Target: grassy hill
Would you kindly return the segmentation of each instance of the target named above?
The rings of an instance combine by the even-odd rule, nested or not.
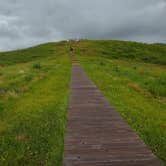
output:
[[[71,67],[71,63],[69,57],[69,43],[65,42],[59,42],[55,43],[49,43],[22,50],[6,52],[0,52],[0,155],[0,165],[55,165],[60,166],[62,160],[64,132],[66,121],[66,115],[69,98],[69,90]],[[133,42],[117,41],[96,41],[84,40],[79,42],[73,42],[72,45],[76,48],[75,52],[77,57],[89,76],[104,94],[113,106],[117,109],[130,125],[139,135],[156,155],[166,162],[166,68],[166,46],[161,44],[146,44]]]
[[[79,50],[82,54],[83,53],[90,55],[90,56],[97,55],[101,57],[116,59],[120,59],[133,60],[148,63],[152,63],[157,64],[166,65],[166,45],[160,44],[147,44],[135,42],[126,41],[110,40],[95,40],[97,41],[83,40],[85,41],[81,41],[80,44]]]
[[[76,54],[82,65],[86,71],[89,76],[97,86],[103,93],[114,107],[119,111],[124,118],[129,124],[139,135],[154,153],[159,157],[166,163],[166,65],[166,46],[157,44],[146,44],[133,42],[115,41],[90,41],[86,40],[76,44]]]
[[[11,166],[20,165],[54,165],[61,165],[63,149],[63,142],[67,108],[69,93],[69,87],[71,64],[69,59],[65,41],[58,43],[50,43],[46,44],[23,50],[3,53],[0,53],[0,128],[0,165],[13,165]]]

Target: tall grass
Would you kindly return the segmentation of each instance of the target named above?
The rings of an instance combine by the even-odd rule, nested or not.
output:
[[[52,43],[50,44],[42,45],[38,47],[31,48],[26,50],[18,51],[21,54],[11,52],[3,53],[3,57],[1,60],[1,64],[3,64],[0,68],[0,128],[0,165],[13,165],[11,166],[20,165],[61,165],[63,153],[63,146],[64,132],[66,121],[66,114],[68,102],[71,63],[66,52],[66,43]]]
[[[99,40],[95,41],[85,40],[86,41],[82,41],[77,45],[80,51],[85,55],[90,53],[90,56],[96,55],[103,56],[108,58],[121,59],[121,58],[139,61],[149,63],[153,63],[157,64],[166,65],[166,45],[160,44],[147,44],[135,42],[124,41],[108,40],[103,41]]]

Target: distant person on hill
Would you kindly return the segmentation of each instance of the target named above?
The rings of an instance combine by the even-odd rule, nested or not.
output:
[[[74,48],[72,47],[70,47],[70,51],[73,52],[74,50]]]
[[[72,47],[70,47],[71,56],[74,56],[74,48]]]

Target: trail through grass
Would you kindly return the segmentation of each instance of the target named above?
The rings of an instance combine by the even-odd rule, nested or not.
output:
[[[0,165],[6,166],[31,165],[53,165],[60,166],[62,163],[64,132],[66,121],[66,116],[69,94],[69,88],[71,68],[71,63],[68,57],[69,44],[63,41],[56,43],[49,43],[22,50],[0,53],[0,155]],[[111,41],[90,41],[86,40],[81,42],[71,43],[76,48],[76,54],[90,77],[107,98],[158,157],[160,157],[166,164],[166,70],[165,66],[166,62],[166,46],[159,44],[146,44],[133,42]]]

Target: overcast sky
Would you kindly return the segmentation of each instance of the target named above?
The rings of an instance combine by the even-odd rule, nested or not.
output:
[[[101,39],[115,39],[130,40],[146,42],[162,42],[166,43],[166,0],[0,0],[0,50],[6,50],[17,49],[31,46],[35,44],[51,41],[56,41],[64,39],[80,37],[78,38]]]

